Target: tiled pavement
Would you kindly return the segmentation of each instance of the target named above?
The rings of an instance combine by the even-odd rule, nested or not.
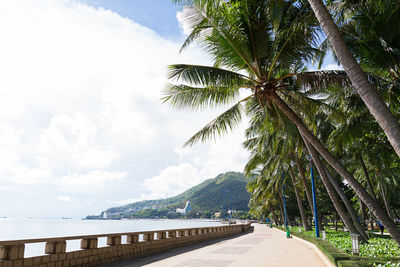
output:
[[[286,233],[279,230],[266,227],[266,225],[254,224],[254,232],[223,240],[216,242],[188,247],[174,250],[157,255],[134,260],[108,266],[130,267],[137,266],[166,267],[164,266],[181,267],[185,266],[190,267],[239,267],[276,266],[283,267],[287,266],[300,267],[335,266],[313,245],[297,238],[289,239],[286,238]]]

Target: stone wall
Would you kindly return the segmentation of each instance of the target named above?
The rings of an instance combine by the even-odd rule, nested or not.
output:
[[[0,241],[0,267],[17,267],[30,266],[57,267],[80,266],[96,266],[149,255],[176,248],[201,242],[238,234],[249,230],[251,224],[238,224],[213,227],[191,228],[160,231],[125,233],[81,236],[52,238],[23,240],[7,241]],[[46,242],[45,249],[45,255],[36,257],[24,258],[24,252],[25,244],[33,243]],[[81,250],[78,251],[66,252],[66,240],[76,240],[80,238]],[[107,237],[107,247],[98,247],[98,238]],[[126,236],[126,243],[121,243],[122,236]]]

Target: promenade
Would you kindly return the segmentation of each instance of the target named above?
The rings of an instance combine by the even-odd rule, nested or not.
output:
[[[254,224],[254,232],[220,240],[177,249],[156,255],[115,264],[105,265],[108,267],[125,267],[142,266],[163,267],[167,266],[178,267],[188,266],[189,267],[235,267],[277,266],[282,267],[288,266],[299,267],[309,267],[334,266],[324,255],[311,244],[295,237],[290,239],[285,238],[286,233],[279,230],[266,227],[266,225]]]

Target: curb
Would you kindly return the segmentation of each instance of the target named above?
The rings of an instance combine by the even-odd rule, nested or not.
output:
[[[309,247],[315,250],[317,254],[322,260],[325,264],[326,266],[331,267],[337,267],[316,245],[310,242],[300,238],[293,235],[291,235],[292,238],[299,241],[303,243]],[[271,228],[273,229],[284,233],[282,230],[275,228]]]

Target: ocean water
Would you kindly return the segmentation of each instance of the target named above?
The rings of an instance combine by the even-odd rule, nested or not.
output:
[[[0,241],[24,239],[30,239],[52,237],[59,237],[83,235],[118,233],[157,230],[162,230],[182,228],[217,226],[221,224],[219,222],[207,220],[86,220],[64,219],[22,219],[0,218]],[[32,244],[27,244],[25,248],[25,257],[43,255],[45,243],[34,243]],[[67,241],[67,251],[79,250],[80,240]],[[106,238],[99,238],[99,247],[106,246]],[[126,239],[123,237],[123,243]]]

